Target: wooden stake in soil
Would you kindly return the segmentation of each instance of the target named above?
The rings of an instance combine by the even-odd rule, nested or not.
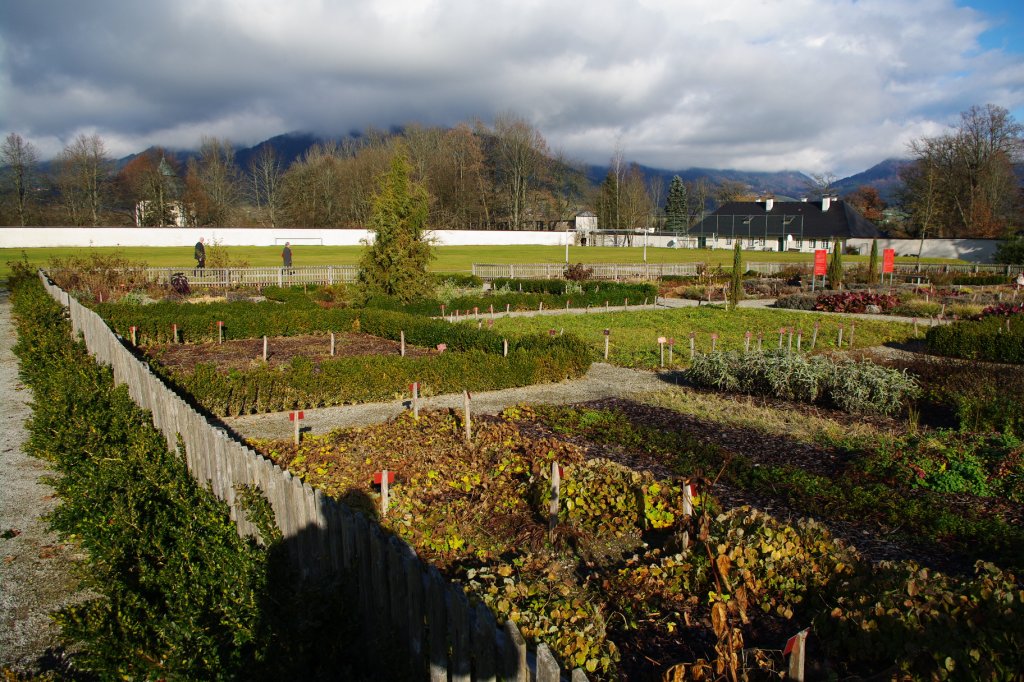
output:
[[[558,520],[560,489],[561,469],[557,462],[552,462],[551,469],[551,487],[549,511],[549,539],[555,528]]]
[[[413,410],[414,419],[419,420],[419,386],[418,382],[414,382],[410,384],[411,396],[411,403]]]
[[[805,663],[806,653],[805,648],[808,629],[799,632],[788,640],[783,651],[783,656],[790,655],[789,670],[789,678],[797,682],[803,682],[805,679]]]
[[[757,348],[758,352],[762,351],[763,340],[764,334],[763,332],[759,332],[758,335],[758,344]]]
[[[268,358],[268,340],[265,334],[263,337],[263,361],[266,362]]]
[[[609,349],[610,329],[604,329],[604,342],[605,340],[604,358],[607,363],[609,356]]]
[[[797,338],[797,349],[798,355],[801,351],[802,339],[802,330],[798,330],[796,338]]]
[[[132,345],[137,345],[137,326],[130,326],[130,337]]]
[[[405,341],[404,330],[400,330],[400,355],[405,358],[406,352],[406,346]]]
[[[503,357],[507,357],[508,353],[508,342],[506,337],[504,340],[503,338]]]
[[[669,356],[669,360],[668,360],[670,367],[673,363],[673,356],[675,340],[673,336],[668,339]]]
[[[660,355],[660,366],[663,368],[665,365],[665,344],[667,340],[666,337],[658,337],[657,341],[659,345]]]
[[[289,413],[289,418],[294,424],[294,442],[297,447],[300,443],[300,421],[304,419],[304,411],[294,411]]]
[[[383,469],[381,473],[381,478],[380,482],[381,490],[381,519],[386,518],[389,506],[389,472],[387,469]]]
[[[745,334],[745,353],[750,353],[750,347],[752,332],[748,330]]]
[[[779,336],[778,349],[781,350],[783,346],[783,340],[785,333],[786,329],[784,327],[779,329]]]
[[[330,356],[333,357],[335,356],[336,341],[334,332],[331,332],[330,339]]]
[[[914,334],[915,338],[919,336],[918,323],[918,318],[914,316],[913,320]]]
[[[851,327],[849,339],[849,347],[852,348],[854,344],[855,327],[855,323],[851,322]]]
[[[695,354],[695,332],[690,332],[689,338],[690,344],[690,360],[693,361]]]
[[[218,331],[218,343],[221,344],[223,343],[223,333],[224,321],[217,321]]]
[[[794,330],[791,326],[788,330],[788,336],[787,353],[791,355],[793,348],[793,334]]]
[[[610,309],[610,303],[607,299],[606,301],[606,311],[607,313]]]
[[[712,347],[712,353],[716,352],[716,347],[717,343],[718,335],[717,333],[712,333],[711,335]]]
[[[467,444],[472,442],[471,416],[470,407],[471,395],[469,391],[464,391],[464,408],[465,436]]]
[[[837,348],[842,348],[843,336],[844,327],[840,326],[838,331],[838,335]]]
[[[813,351],[816,345],[816,341],[818,333],[820,326],[820,322],[816,321],[814,325],[812,337],[811,351]]]
[[[172,343],[178,343],[178,327],[175,322],[172,326]]]

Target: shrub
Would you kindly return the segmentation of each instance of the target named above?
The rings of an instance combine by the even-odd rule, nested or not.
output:
[[[882,312],[889,312],[896,307],[898,300],[896,296],[891,294],[876,294],[863,291],[850,291],[823,295],[819,297],[813,309],[829,312],[854,313],[864,313],[869,305],[879,306]]]
[[[996,249],[993,258],[994,262],[1006,264],[1024,264],[1024,237],[1017,237],[1017,238],[1001,242]]]
[[[811,293],[798,293],[779,297],[775,302],[774,307],[779,308],[802,310],[815,310],[819,295]]]
[[[593,268],[589,268],[581,263],[574,263],[576,264],[567,265],[563,274],[566,280],[579,281],[589,280],[593,274]]]
[[[761,353],[724,352],[697,356],[689,369],[684,372],[684,377],[695,385],[811,403],[818,402],[831,405],[848,412],[890,414],[900,410],[905,402],[915,397],[919,391],[916,381],[904,372],[883,367],[870,362],[835,361],[825,356],[807,357],[774,350]]]

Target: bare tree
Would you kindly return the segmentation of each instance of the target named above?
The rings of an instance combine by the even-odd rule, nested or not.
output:
[[[11,132],[0,146],[0,161],[4,182],[4,190],[13,196],[16,211],[20,225],[25,226],[31,186],[36,175],[38,160],[38,155],[33,145],[25,140],[19,134]]]
[[[101,224],[101,212],[110,195],[110,181],[114,163],[106,151],[104,140],[97,134],[90,135],[80,134],[75,140],[65,147],[57,158],[57,178],[62,200],[70,220],[73,224],[80,225],[88,224],[96,226]]]
[[[258,212],[266,215],[266,222],[273,227],[278,227],[278,215],[280,204],[280,195],[283,172],[281,161],[273,147],[268,144],[263,144],[259,149],[254,157],[250,160],[249,171],[251,180],[250,189],[250,197]]]
[[[819,174],[811,174],[805,184],[805,188],[810,195],[820,198],[832,194],[834,186],[838,178],[833,172],[824,172]]]
[[[235,161],[235,152],[230,142],[213,137],[202,137],[198,159],[189,160],[184,199],[191,221],[198,225],[222,226],[230,223],[241,196],[240,172]]]
[[[510,229],[522,229],[531,191],[540,184],[547,168],[547,145],[542,135],[526,120],[510,113],[497,115],[494,126],[496,173],[506,198]]]

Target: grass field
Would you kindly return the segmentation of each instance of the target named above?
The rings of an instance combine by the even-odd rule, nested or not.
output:
[[[26,258],[32,265],[45,266],[53,259],[91,254],[118,255],[129,260],[143,262],[150,266],[190,268],[194,266],[193,249],[189,247],[98,247],[0,248],[0,280],[5,282],[10,271],[9,262]],[[565,261],[565,247],[528,245],[524,246],[443,246],[435,248],[436,259],[431,263],[431,269],[440,272],[470,272],[473,263],[560,263]],[[338,265],[358,263],[363,246],[324,246],[298,245],[292,247],[294,265]],[[647,261],[653,263],[675,263],[698,262],[731,267],[732,250],[714,250],[647,248]],[[644,248],[640,247],[570,247],[570,262],[597,263],[643,263]],[[252,266],[280,266],[280,246],[238,246],[225,248],[233,261],[245,261]],[[744,254],[745,261],[812,262],[813,256],[808,254],[765,252],[749,252]],[[867,257],[843,256],[848,261],[867,261]],[[923,262],[957,262],[925,258]],[[911,262],[917,259],[897,259]]]
[[[699,352],[711,352],[711,333],[717,333],[716,348],[720,350],[743,350],[747,330],[752,332],[752,348],[756,348],[758,333],[763,334],[763,348],[778,348],[779,328],[784,327],[803,331],[803,351],[809,350],[815,321],[820,324],[816,350],[836,349],[840,325],[844,327],[843,348],[848,347],[851,322],[855,324],[854,347],[869,347],[889,341],[904,341],[914,334],[911,325],[892,321],[856,319],[843,316],[805,313],[790,310],[746,309],[727,311],[719,306],[703,306],[692,308],[546,316],[497,318],[493,329],[511,334],[557,332],[572,333],[583,339],[602,355],[604,351],[604,329],[610,329],[610,363],[629,367],[654,368],[660,364],[659,337],[675,338],[674,363],[689,364],[689,333],[696,332],[695,349]],[[788,331],[782,342],[789,346]],[[796,331],[792,348],[796,350]]]

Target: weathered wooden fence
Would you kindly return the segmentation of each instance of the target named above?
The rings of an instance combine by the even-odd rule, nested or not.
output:
[[[606,280],[635,279],[654,279],[659,277],[673,275],[696,276],[703,267],[703,263],[656,263],[622,264],[599,263],[582,265],[593,271],[590,278]],[[522,279],[563,279],[566,264],[558,263],[536,263],[534,264],[472,264],[472,273],[485,280],[501,278]]]
[[[509,681],[560,682],[563,673],[549,648],[542,643],[530,652],[512,620],[499,627],[491,611],[481,603],[473,605],[460,585],[446,581],[435,568],[420,560],[413,549],[397,536],[390,536],[372,519],[322,494],[217,427],[164,384],[98,316],[40,273],[49,295],[69,309],[74,334],[82,334],[89,352],[101,363],[112,366],[115,382],[126,385],[134,402],[152,413],[153,424],[164,433],[170,448],[176,448],[180,434],[189,468],[196,480],[228,504],[240,535],[256,535],[256,529],[240,508],[236,495],[238,486],[256,486],[267,496],[290,552],[291,561],[304,580],[321,580],[343,575],[354,581],[366,634],[376,641],[394,640],[401,649],[394,654],[404,656],[432,682]],[[581,669],[571,671],[572,682],[586,682]]]

